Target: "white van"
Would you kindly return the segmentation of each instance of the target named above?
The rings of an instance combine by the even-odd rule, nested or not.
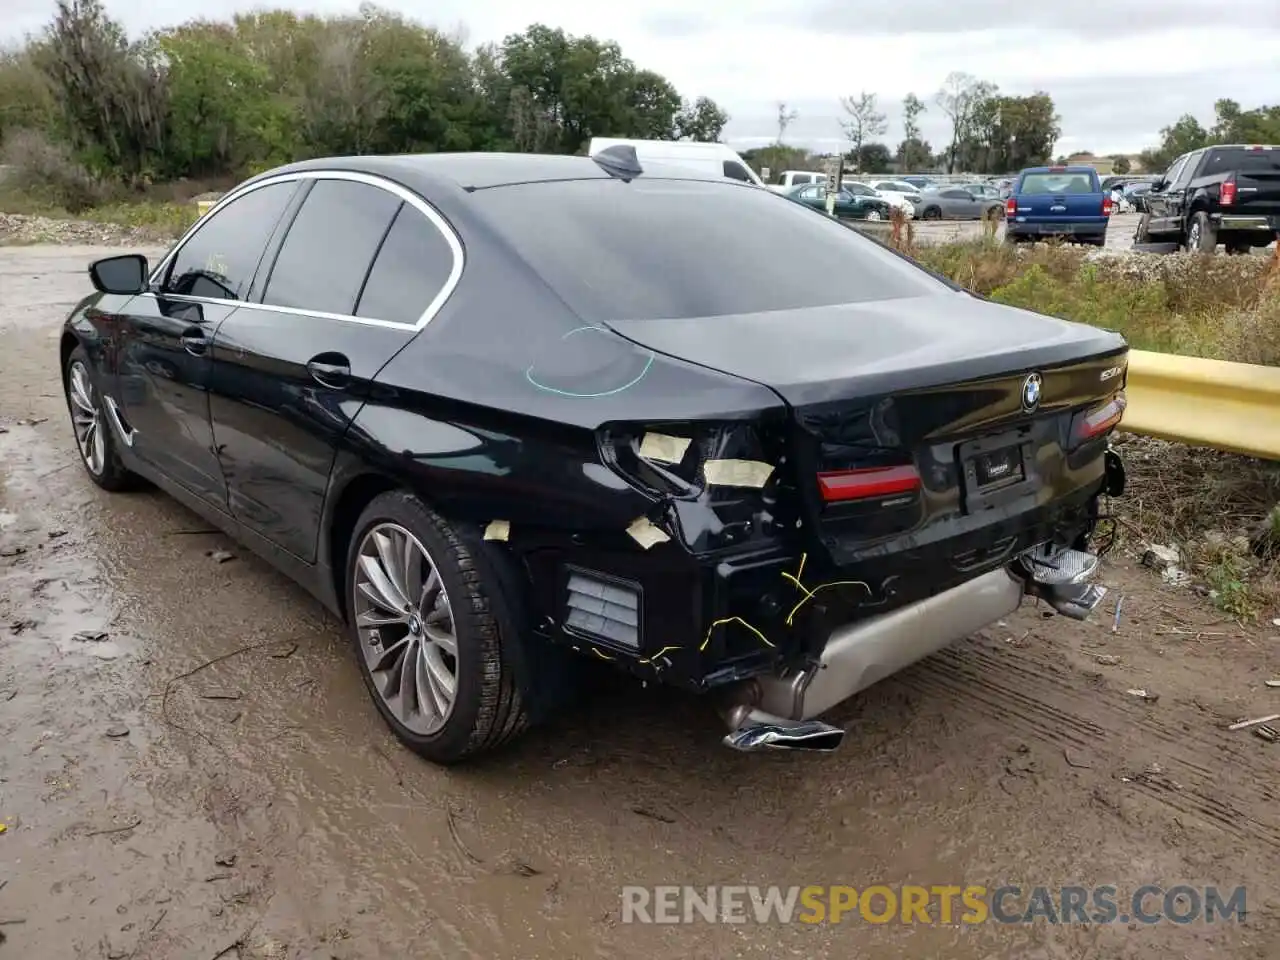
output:
[[[588,155],[593,156],[612,146],[627,145],[634,147],[642,167],[647,162],[675,165],[697,170],[707,175],[722,176],[764,187],[762,180],[736,152],[724,144],[686,141],[643,140],[620,138],[594,137],[589,144]]]
[[[769,185],[769,189],[778,192],[785,192],[798,185],[817,183],[826,183],[827,177],[825,173],[810,171],[787,170],[776,175],[773,183]]]

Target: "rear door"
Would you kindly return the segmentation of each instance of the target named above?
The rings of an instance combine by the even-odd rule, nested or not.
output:
[[[237,310],[246,297],[267,241],[289,204],[297,184],[283,183],[252,189],[207,217],[160,268],[153,291],[134,298],[127,306],[118,359],[118,405],[129,444],[137,456],[192,493],[225,511],[226,489],[210,430],[208,388],[211,365],[209,346],[219,325]]]
[[[357,173],[307,173],[308,194],[263,273],[260,297],[223,323],[214,341],[211,409],[213,428],[227,481],[230,507],[235,517],[299,559],[314,562],[322,505],[337,445],[362,406],[378,371],[424,327],[457,281],[462,261],[462,248],[446,223],[425,201],[401,187]]]
[[[1153,187],[1146,195],[1146,204],[1150,215],[1149,234],[1163,234],[1180,233],[1181,225],[1171,213],[1171,201],[1172,185],[1186,164],[1189,155],[1183,155],[1175,160],[1162,176],[1159,190]]]

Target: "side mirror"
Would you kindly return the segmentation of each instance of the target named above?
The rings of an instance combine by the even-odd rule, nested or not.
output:
[[[127,254],[99,259],[89,266],[89,275],[96,290],[108,294],[131,295],[145,292],[148,287],[149,268],[146,257],[134,254]]]

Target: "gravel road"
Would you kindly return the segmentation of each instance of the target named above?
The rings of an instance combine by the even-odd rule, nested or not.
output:
[[[13,246],[0,251],[0,823],[0,958],[133,960],[445,958],[504,960],[697,957],[984,958],[1274,958],[1280,938],[1280,747],[1225,726],[1241,717],[1280,711],[1280,693],[1262,682],[1280,674],[1280,629],[1239,626],[1122,556],[1107,564],[1104,582],[1125,598],[1119,631],[1111,632],[1111,602],[1097,624],[1072,624],[1028,606],[1011,619],[867,691],[834,715],[850,733],[840,754],[744,756],[723,749],[711,710],[690,698],[619,682],[577,711],[478,765],[444,772],[399,749],[369,702],[341,631],[305,594],[158,492],[108,496],[89,483],[77,462],[56,368],[59,321],[88,287],[83,266],[99,249]],[[914,924],[631,926],[620,921],[620,887],[629,884],[874,884],[1115,885],[1124,895],[1143,884],[1247,886],[1247,924]],[[1159,696],[1153,703],[1126,692],[1137,687]],[[237,558],[220,564],[209,553],[226,549]]]

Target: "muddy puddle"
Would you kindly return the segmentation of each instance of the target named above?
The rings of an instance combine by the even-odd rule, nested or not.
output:
[[[1222,727],[1265,706],[1280,639],[1255,626],[1236,639],[1205,610],[1118,561],[1108,567],[1108,583],[1126,594],[1124,629],[1046,621],[1031,609],[867,692],[834,717],[850,732],[837,756],[742,756],[723,750],[712,711],[685,697],[617,682],[566,717],[471,767],[441,771],[398,747],[368,700],[340,629],[302,592],[158,492],[108,496],[89,483],[76,461],[53,360],[60,312],[81,293],[81,252],[0,250],[0,735],[0,959],[484,958],[491,960],[658,957],[1107,958],[1190,956],[1273,957],[1280,930],[1274,888],[1280,876],[1280,748]],[[1000,885],[1248,885],[1248,924],[871,924],[623,924],[620,907],[623,885]],[[1125,694],[1136,685],[1161,693],[1152,703]]]

